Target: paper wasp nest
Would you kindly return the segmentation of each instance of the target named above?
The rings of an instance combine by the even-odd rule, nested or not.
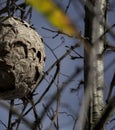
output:
[[[45,57],[45,52],[43,44],[41,38],[34,29],[32,29],[28,23],[17,18],[9,17],[0,17],[0,99],[10,99],[21,98],[25,96],[30,92],[36,87],[37,83],[40,79],[42,71],[44,67]]]

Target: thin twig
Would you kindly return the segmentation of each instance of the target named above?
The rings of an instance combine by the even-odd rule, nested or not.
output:
[[[6,124],[2,121],[0,119],[0,124],[2,124],[7,130],[7,128]]]
[[[42,76],[41,80],[38,83],[36,86],[38,86],[42,82],[43,79],[45,79],[45,77],[54,68],[54,66],[61,62],[67,55],[69,55],[73,50],[74,49],[80,46],[78,43],[76,44],[74,46],[72,46],[72,49],[71,48],[66,51],[66,53],[64,54],[50,66],[49,69],[44,73],[44,75]],[[49,85],[40,98],[39,98],[39,100],[35,103],[36,106],[40,102],[44,95],[46,94],[46,92],[49,90],[50,86],[52,84],[53,81],[53,79],[52,79],[51,83]],[[32,110],[32,107],[27,110],[23,116],[25,116],[26,114]],[[35,90],[33,91],[33,94]],[[56,77],[54,76],[54,77]],[[36,88],[35,88],[36,89]]]
[[[12,108],[12,113],[16,115],[21,119],[23,120],[21,121],[25,121],[24,122],[28,128],[32,129],[33,127],[32,128],[32,123],[26,119],[21,116],[16,109]],[[0,105],[7,110],[9,110],[9,105],[4,102],[2,102],[1,100]]]
[[[40,82],[39,80],[34,90],[33,89],[33,94],[39,84],[41,83],[44,78],[45,80],[45,78],[52,69],[59,63],[67,56],[73,51],[73,49],[80,47],[80,43],[78,43],[73,46],[71,47],[73,48],[70,48],[57,60],[49,67],[40,80]]]
[[[12,118],[13,114],[12,109],[14,105],[14,100],[11,100],[10,105],[9,113],[8,126],[8,130],[12,130],[11,124],[12,120]]]
[[[75,43],[74,47],[73,45],[71,49],[70,47],[58,60],[53,63],[45,73],[41,80],[45,79],[44,78],[52,69],[57,63],[57,62],[61,62],[64,58],[70,54],[73,50],[74,49],[81,46],[80,45],[78,42],[76,45]],[[40,83],[40,82],[39,81],[39,83]]]
[[[57,101],[57,105],[55,117],[57,117],[57,130],[61,129],[60,128],[59,121],[59,115],[58,114],[60,110],[60,96],[58,96]],[[60,87],[60,68],[59,70],[57,80],[57,95],[59,93]]]
[[[9,17],[11,13],[10,8],[10,0],[7,0],[6,5],[8,15]]]
[[[69,0],[69,1],[66,7],[65,12],[66,14],[70,6],[72,0]]]
[[[50,49],[52,48],[44,42],[44,43],[47,47],[52,53],[56,59],[57,61],[58,59],[56,55],[53,50],[54,49]]]
[[[52,69],[52,68],[63,60],[66,56],[70,54],[73,50],[74,49],[80,46],[78,43],[76,44],[74,46],[73,45],[71,50],[71,48],[67,50],[65,54],[64,54],[56,61],[52,64],[42,77],[40,81],[37,83],[39,84],[35,86],[38,86],[45,77]],[[49,89],[54,80],[53,78],[52,80],[47,88],[43,93],[41,97],[39,99],[35,104],[36,106],[38,104],[47,92]],[[23,116],[27,115],[27,113],[29,113],[32,109],[32,107],[30,107],[24,114]],[[54,78],[56,78],[57,72],[54,74]],[[35,91],[34,89],[33,93]],[[71,79],[71,78],[70,77],[70,79]]]
[[[72,36],[59,30],[53,30],[48,28],[42,27],[42,29],[49,31],[53,33],[55,33],[55,34],[52,38],[54,39],[55,38],[61,34],[69,37],[75,38],[75,36]],[[79,34],[79,33],[78,32],[78,34]]]
[[[38,100],[37,102],[36,100],[36,104],[35,102],[34,106],[38,104],[42,99],[44,96],[49,90],[57,75],[59,68],[58,69],[59,66],[57,64],[57,68],[55,73],[51,81],[46,89]],[[26,113],[29,113],[32,109],[34,107],[29,108],[24,114],[23,117],[26,115],[28,114]]]
[[[33,128],[35,130],[38,128],[40,129],[38,130],[42,130],[40,122],[40,117],[38,116],[36,108],[34,104],[35,104],[33,98],[30,100],[31,106],[32,104],[34,114],[35,120]]]
[[[23,119],[19,117],[16,121],[15,123],[17,123],[16,130],[18,130],[19,126],[21,122],[21,120]],[[20,115],[21,115],[22,118],[22,116],[26,108],[28,103],[24,103],[24,106]]]
[[[115,71],[111,82],[109,91],[108,96],[106,100],[106,103],[108,103],[110,99],[112,92],[113,88],[115,85]]]
[[[50,126],[48,130],[52,130],[52,124],[54,124],[54,126],[55,126],[57,130],[59,130],[59,120],[58,116],[60,105],[60,96],[58,96],[57,100],[56,103],[57,101],[56,111],[51,121],[51,122]],[[57,96],[58,94],[60,89],[59,84],[60,70],[60,63],[59,65],[59,69],[57,77],[57,86],[56,84],[57,88]],[[57,118],[57,123],[55,123],[55,119]]]
[[[94,130],[101,130],[99,129],[103,128],[104,123],[105,123],[110,116],[112,112],[114,115],[115,105],[115,95],[109,102],[109,103],[106,107],[100,118],[97,122],[93,129]]]
[[[76,71],[74,71],[74,72],[68,80],[67,78],[66,84],[61,85],[60,88],[58,95],[57,92],[52,95],[51,99],[48,103],[46,107],[47,110],[55,100],[56,98],[57,100],[57,98],[65,89],[71,82],[77,75],[78,77],[78,75],[82,70],[83,69],[80,68],[76,69]],[[42,121],[45,115],[44,111],[41,113],[42,117],[41,115],[41,119]]]

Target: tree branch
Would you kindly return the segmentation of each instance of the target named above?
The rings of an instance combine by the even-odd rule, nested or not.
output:
[[[104,125],[104,124],[111,115],[114,114],[115,106],[115,95],[110,101],[106,108],[105,109],[102,115],[98,121],[97,122],[93,129],[94,130],[100,130]]]

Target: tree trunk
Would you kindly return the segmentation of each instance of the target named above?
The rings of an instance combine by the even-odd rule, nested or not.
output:
[[[91,49],[88,53],[85,49],[85,58],[84,62],[85,70],[84,78],[85,82],[85,91],[88,87],[90,91],[90,93],[89,91],[90,97],[89,109],[88,118],[88,122],[86,122],[85,129],[90,130],[92,130],[96,123],[99,119],[103,111],[104,103],[103,97],[104,83],[104,74],[103,69],[104,71],[103,58],[103,54],[105,38],[104,34],[105,30],[106,12],[106,0],[86,0],[85,11],[85,36],[89,41],[91,45]]]

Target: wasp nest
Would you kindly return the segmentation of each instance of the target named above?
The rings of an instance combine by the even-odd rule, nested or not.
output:
[[[1,17],[0,20],[0,98],[3,99],[10,99],[21,98],[25,96],[35,88],[37,84],[40,79],[44,66],[45,58],[45,52],[41,36],[37,34],[37,32],[33,29],[32,29],[28,23],[17,18],[9,17],[11,18],[5,17]]]

